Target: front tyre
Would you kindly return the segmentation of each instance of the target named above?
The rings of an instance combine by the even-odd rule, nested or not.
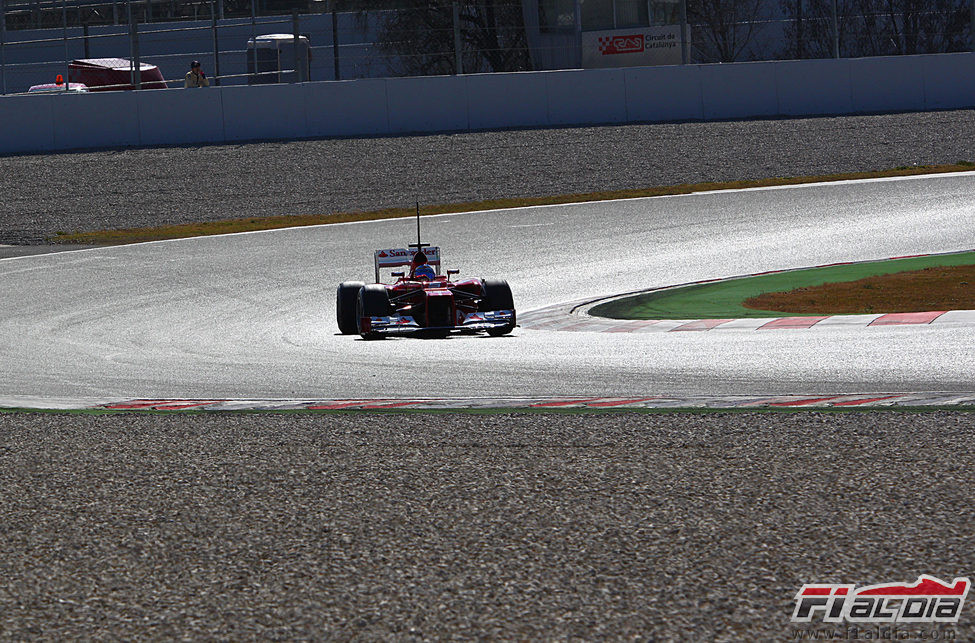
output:
[[[505,335],[511,332],[516,327],[516,318],[512,292],[506,281],[486,279],[482,281],[484,296],[479,307],[482,312],[508,310],[512,311],[512,318],[510,324],[486,331],[489,335],[495,337]]]
[[[359,292],[364,286],[364,282],[343,282],[337,287],[336,300],[336,318],[339,330],[343,334],[354,334],[358,332],[357,303]]]
[[[368,340],[383,338],[382,334],[363,328],[362,323],[362,317],[390,317],[393,312],[385,286],[377,284],[363,286],[358,292],[357,307],[357,329],[361,337]]]

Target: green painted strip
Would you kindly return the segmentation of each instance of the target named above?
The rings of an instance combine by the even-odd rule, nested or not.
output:
[[[940,266],[975,265],[975,251],[957,253],[859,263],[798,270],[759,276],[731,279],[713,283],[687,286],[641,294],[601,304],[589,310],[590,315],[619,319],[707,319],[781,317],[786,315],[780,311],[763,311],[745,308],[742,304],[745,300],[764,293],[785,291],[830,283],[854,281],[868,277]]]

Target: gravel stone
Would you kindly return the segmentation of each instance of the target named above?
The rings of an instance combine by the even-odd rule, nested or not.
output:
[[[948,580],[970,574],[975,496],[975,416],[967,413],[802,413],[793,414],[433,415],[0,415],[0,639],[9,640],[444,640],[786,640],[799,628],[789,623],[797,589],[809,582],[912,582],[923,572]],[[971,641],[975,622],[966,606],[959,625],[941,627]]]
[[[725,122],[699,122],[483,132],[383,138],[283,141],[220,145],[110,150],[0,157],[0,189],[5,196],[0,244],[39,244],[56,233],[298,214],[320,214],[412,206],[415,200],[428,204],[643,188],[675,184],[890,169],[899,166],[973,161],[971,143],[975,135],[975,110],[899,114]]]

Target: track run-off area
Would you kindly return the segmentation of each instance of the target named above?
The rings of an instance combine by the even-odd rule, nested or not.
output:
[[[786,326],[769,332],[630,333],[556,332],[528,324],[504,338],[458,337],[445,340],[395,339],[373,342],[336,334],[333,291],[340,280],[369,280],[375,248],[405,246],[416,234],[413,220],[386,220],[160,242],[0,260],[0,355],[5,367],[0,396],[6,400],[71,399],[83,406],[136,399],[263,400],[643,398],[659,396],[870,396],[971,392],[975,358],[970,316],[959,315],[959,323],[891,325],[839,324],[814,331]],[[442,246],[445,267],[462,269],[461,275],[504,279],[511,284],[521,319],[531,320],[533,311],[645,289],[774,270],[969,249],[975,232],[975,173],[770,188],[424,217],[423,240]]]

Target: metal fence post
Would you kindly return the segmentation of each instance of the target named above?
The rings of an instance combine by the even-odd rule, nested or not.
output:
[[[299,40],[300,36],[299,29],[299,24],[298,11],[295,7],[292,11],[293,52],[294,58],[294,80],[291,82],[298,83],[302,82],[299,60]]]
[[[833,58],[840,58],[839,35],[837,2],[838,0],[833,0],[832,5],[833,40]]]
[[[463,74],[462,46],[460,24],[460,8],[458,2],[454,1],[452,4],[453,24],[454,49],[455,59],[455,74]]]
[[[133,19],[132,8],[132,0],[127,0],[126,5],[130,43],[130,54],[129,58],[130,64],[130,81],[133,86],[135,85],[134,51]]]
[[[134,41],[134,67],[136,74],[136,79],[135,90],[142,90],[141,60],[140,45],[138,26],[138,19],[136,19],[133,29]]]
[[[135,90],[141,90],[141,61],[139,37],[138,26],[138,20],[137,17],[133,24],[134,68],[136,76]]]
[[[582,40],[581,0],[575,0],[574,5],[574,26],[576,45],[576,51],[578,55],[578,66],[580,69],[583,65]]]
[[[68,91],[70,86],[69,65],[69,45],[67,29],[67,0],[62,0],[62,12],[63,32],[64,54],[64,81],[65,91]]]
[[[797,0],[796,5],[796,58],[801,60],[803,57],[803,0]]]
[[[132,71],[131,76],[132,85],[136,89],[141,89],[141,66],[137,25],[137,21],[132,10],[132,0],[128,0],[128,10],[130,37],[130,42],[131,60],[130,67]]]
[[[687,15],[687,4],[686,0],[681,0],[680,9],[680,23],[681,33],[680,39],[681,47],[681,54],[682,64],[685,65],[689,62],[689,57],[687,37],[688,24]]]
[[[215,4],[214,0],[211,0],[211,23],[214,65],[213,73],[214,77],[214,86],[219,86],[220,82],[219,49],[218,40],[218,33],[217,16],[215,10]]]
[[[339,47],[336,4],[333,1],[331,16],[332,20],[333,56],[334,80],[341,80],[340,68]]]
[[[6,90],[5,64],[6,32],[6,0],[0,0],[0,95],[6,95]]]
[[[248,83],[250,84],[256,81],[258,77],[257,60],[256,20],[256,0],[251,0],[251,19],[252,33],[251,35],[253,44],[251,48],[251,60],[253,72],[253,75],[249,76]]]

